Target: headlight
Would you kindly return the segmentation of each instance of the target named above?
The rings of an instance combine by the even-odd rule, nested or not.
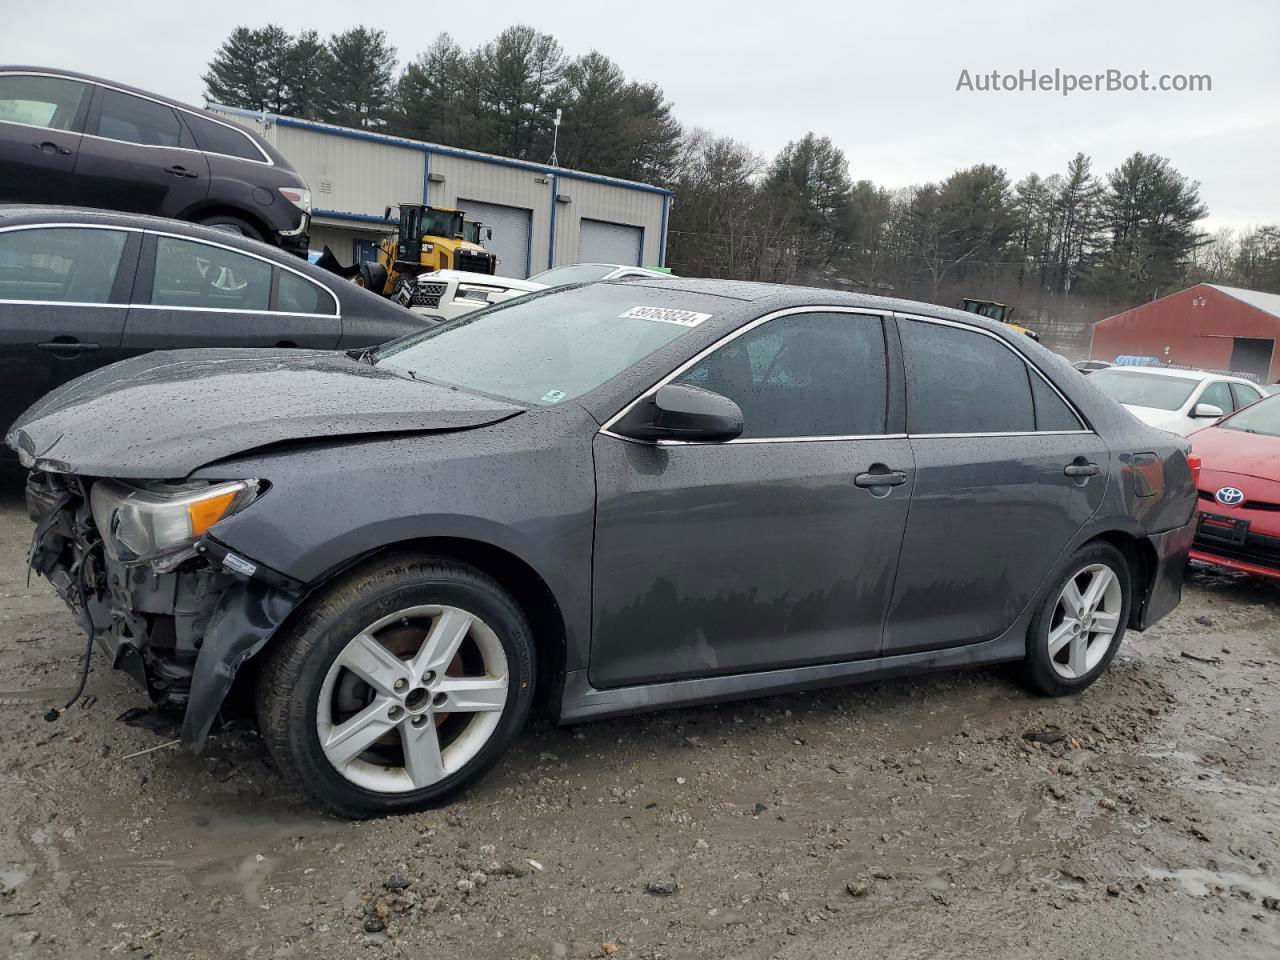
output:
[[[492,288],[486,288],[463,284],[458,286],[455,296],[455,300],[461,300],[481,304],[488,304],[490,301],[490,294],[498,292]]]
[[[113,558],[130,565],[149,563],[159,572],[168,572],[192,554],[195,542],[213,525],[251,503],[259,495],[260,483],[253,479],[206,485],[138,487],[112,480],[101,480],[92,487],[90,504],[95,523],[107,549]]]

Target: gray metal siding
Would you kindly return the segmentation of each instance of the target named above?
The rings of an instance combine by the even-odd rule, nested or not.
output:
[[[626,189],[615,185],[584,181],[562,176],[558,178],[558,194],[568,200],[557,203],[555,264],[559,265],[590,260],[580,249],[582,232],[581,221],[586,219],[643,228],[643,245],[641,265],[657,266],[661,259],[661,225],[664,196],[658,194]]]

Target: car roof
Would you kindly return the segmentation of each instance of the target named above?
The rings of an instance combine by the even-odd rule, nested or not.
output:
[[[1162,376],[1187,379],[1203,380],[1210,379],[1222,380],[1258,386],[1245,378],[1222,374],[1196,369],[1189,370],[1147,366],[1130,366],[1114,365],[1108,369],[1120,372],[1137,372]]]

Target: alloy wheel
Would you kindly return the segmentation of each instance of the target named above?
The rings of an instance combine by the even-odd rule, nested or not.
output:
[[[477,615],[453,606],[430,605],[404,608],[369,625],[343,647],[325,675],[316,710],[316,730],[322,750],[333,768],[354,784],[379,793],[402,793],[425,788],[462,769],[479,753],[497,728],[508,699],[508,662],[498,635]]]
[[[1102,563],[1095,563],[1084,567],[1068,579],[1057,600],[1048,632],[1048,648],[1049,658],[1055,672],[1065,680],[1079,680],[1095,668],[1105,657],[1120,626],[1120,616],[1123,604],[1123,592],[1120,579],[1110,567]]]

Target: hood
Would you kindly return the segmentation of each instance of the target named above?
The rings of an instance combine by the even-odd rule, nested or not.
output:
[[[1253,477],[1280,483],[1280,437],[1257,434],[1220,427],[1210,427],[1192,434],[1191,439],[1193,452],[1201,456],[1204,470]]]
[[[212,461],[283,442],[385,433],[420,433],[461,430],[492,424],[524,412],[520,406],[442,386],[416,381],[334,351],[203,349],[146,354],[96,371],[52,391],[20,417],[4,439],[29,464],[55,471],[92,476],[175,480]]]
[[[1176,411],[1172,411],[1128,404],[1122,404],[1129,412],[1144,423],[1157,428],[1181,435],[1185,435],[1187,431],[1193,427],[1192,423]]]
[[[547,285],[533,281],[466,271],[450,270],[441,270],[419,275],[417,283],[426,283],[435,280],[456,280],[460,283],[494,286],[529,292],[535,292],[548,289]]]

